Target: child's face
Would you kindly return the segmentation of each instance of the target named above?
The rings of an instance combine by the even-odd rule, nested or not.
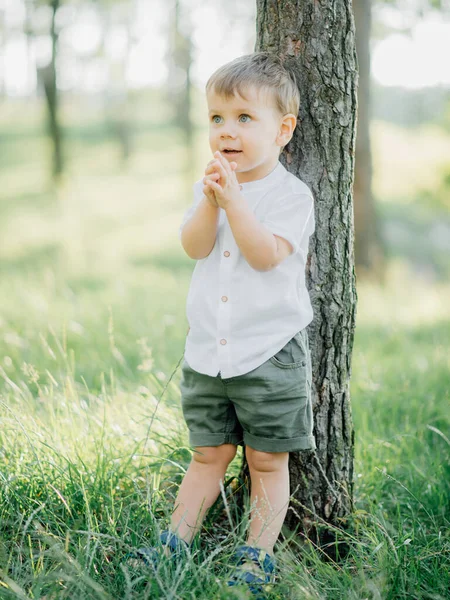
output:
[[[292,135],[292,131],[295,126],[295,119],[294,115],[288,115],[288,119],[293,116],[288,127],[291,131],[286,134],[286,127],[282,124],[287,120],[278,111],[270,94],[249,86],[245,91],[246,100],[238,94],[228,99],[218,95],[211,89],[207,94],[207,100],[209,113],[209,140],[211,149],[213,153],[218,150],[230,161],[235,161],[237,165],[236,172],[238,181],[242,183],[261,179],[270,173],[277,164],[281,147],[285,145]]]

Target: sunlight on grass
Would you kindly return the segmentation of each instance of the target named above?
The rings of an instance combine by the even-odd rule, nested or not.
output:
[[[374,178],[374,190],[377,200],[384,202],[395,200],[407,203],[413,201],[418,192],[424,190],[434,191],[439,187],[442,177],[444,168],[450,168],[450,137],[437,127],[428,125],[409,130],[384,122],[374,121],[371,126]]]
[[[356,320],[358,325],[385,325],[400,326],[427,324],[448,320],[450,316],[450,285],[447,281],[443,283],[435,282],[431,283],[415,275],[413,271],[404,261],[398,260],[388,263],[384,276],[383,286],[367,281],[357,284],[358,298],[357,315]]]
[[[2,248],[0,266],[0,597],[57,600],[180,598],[244,600],[246,592],[225,587],[231,552],[244,540],[249,504],[238,494],[241,448],[228,471],[223,494],[211,509],[188,563],[177,567],[163,560],[156,572],[128,570],[123,564],[127,551],[156,543],[159,531],[167,526],[176,492],[192,456],[180,403],[179,377],[187,327],[185,301],[194,262],[185,255],[177,238],[182,215],[191,202],[191,185],[210,156],[205,129],[197,131],[195,151],[187,154],[175,129],[153,118],[154,131],[145,120],[145,106],[136,108],[142,128],[137,134],[135,150],[125,170],[118,169],[118,151],[110,139],[102,139],[102,124],[88,115],[85,123],[73,106],[65,107],[70,128],[69,171],[56,191],[49,188],[45,153],[35,157],[24,151],[22,136],[32,135],[34,147],[44,148],[39,108],[33,106],[16,129],[12,123],[19,113],[9,108],[0,125],[8,138],[8,166],[0,171]],[[450,547],[448,514],[450,447],[448,397],[449,284],[421,278],[403,259],[389,261],[383,285],[358,280],[357,324],[352,359],[351,393],[355,428],[355,509],[349,530],[338,532],[338,542],[347,544],[350,554],[339,563],[327,562],[311,540],[281,538],[278,551],[281,579],[266,595],[274,600],[413,598],[445,599],[450,582],[444,563]],[[382,172],[384,193],[402,196],[409,189],[389,172]],[[429,173],[434,153],[424,151],[420,168]],[[90,142],[83,139],[85,124],[92,128]],[[394,134],[398,143],[407,144],[411,137]],[[388,125],[380,138],[393,135]]]

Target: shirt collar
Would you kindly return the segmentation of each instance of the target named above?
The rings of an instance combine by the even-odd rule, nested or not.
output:
[[[281,180],[286,169],[279,160],[276,166],[269,174],[262,178],[258,180],[247,182],[241,183],[242,191],[245,192],[260,190],[265,189],[277,183]]]

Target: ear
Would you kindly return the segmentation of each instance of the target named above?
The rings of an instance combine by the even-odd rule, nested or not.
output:
[[[281,120],[279,129],[276,140],[277,145],[281,147],[285,146],[289,142],[292,137],[293,133],[297,123],[297,119],[294,114],[289,113],[283,116]]]

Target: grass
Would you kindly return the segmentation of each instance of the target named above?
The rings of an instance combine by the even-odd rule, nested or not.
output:
[[[9,156],[0,173],[0,233],[2,237],[0,264],[0,598],[84,599],[242,599],[250,596],[244,590],[227,588],[224,583],[232,550],[244,537],[249,511],[239,512],[229,485],[207,519],[191,560],[177,569],[164,560],[154,577],[122,567],[123,556],[137,546],[153,544],[167,523],[177,488],[192,456],[180,408],[179,369],[187,327],[184,308],[193,263],[184,255],[177,238],[178,225],[189,202],[192,175],[207,155],[202,131],[198,132],[196,160],[186,172],[189,160],[174,129],[149,124],[136,135],[136,150],[125,172],[118,170],[114,142],[99,135],[103,127],[93,119],[95,143],[86,141],[76,128],[81,120],[73,106],[67,109],[71,130],[69,174],[56,192],[48,185],[39,106],[26,111],[20,125],[14,105],[0,125],[3,154]],[[359,300],[352,363],[351,392],[355,430],[355,511],[350,532],[338,534],[351,548],[347,557],[339,563],[328,561],[307,541],[297,540],[298,552],[285,540],[277,549],[282,581],[267,593],[271,599],[446,599],[450,588],[449,560],[450,428],[448,381],[449,283],[420,279],[404,257],[392,256],[383,286],[358,281]],[[228,470],[229,480],[239,472],[240,451]],[[231,524],[223,514],[223,500],[229,505]],[[24,143],[36,150],[24,153]]]

